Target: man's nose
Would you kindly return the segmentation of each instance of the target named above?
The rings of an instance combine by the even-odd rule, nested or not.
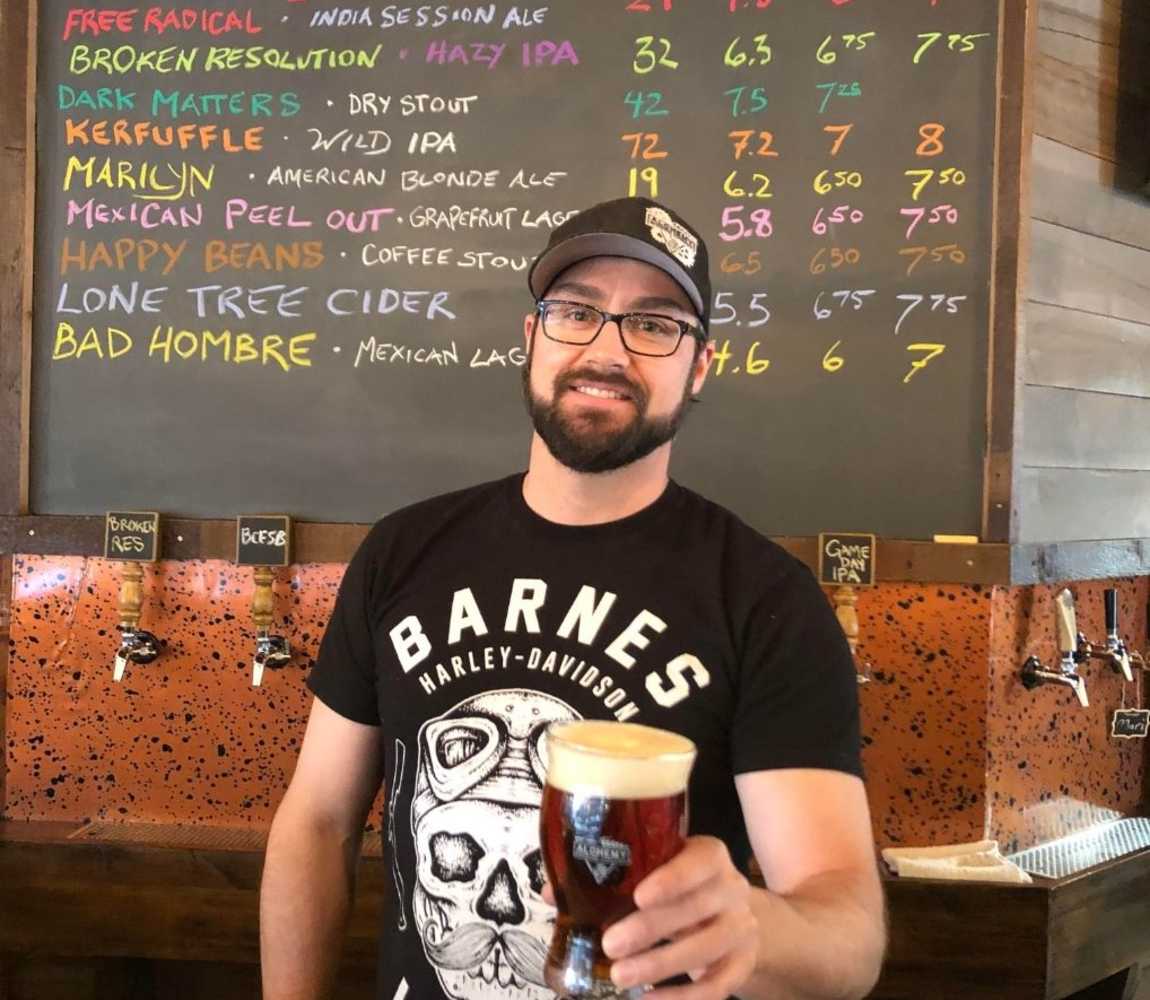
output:
[[[630,354],[624,345],[620,321],[615,319],[608,319],[593,342],[585,349],[584,358],[593,359],[598,361],[605,366],[610,365],[618,367],[626,367],[630,365]]]

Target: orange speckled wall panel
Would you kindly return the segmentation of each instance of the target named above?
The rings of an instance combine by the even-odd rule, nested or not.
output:
[[[112,663],[117,643],[119,576],[117,565],[96,559],[17,557],[14,571],[9,682],[7,819],[120,820],[236,826],[267,826],[292,774],[311,696],[302,683],[317,651],[344,569],[342,565],[298,565],[277,572],[275,628],[288,635],[295,655],[285,670],[266,673],[261,689],[250,685],[254,634],[250,616],[253,571],[217,561],[163,562],[145,568],[142,626],[168,642],[164,653],[150,665],[129,665],[122,684],[112,681]]]
[[[985,761],[986,675],[991,591],[980,587],[885,584],[859,593],[860,659],[868,664],[872,681],[860,687],[865,769],[876,839],[880,845],[945,843],[981,839],[985,821]]]
[[[142,625],[168,641],[166,652],[150,666],[130,665],[122,685],[112,683],[119,567],[95,558],[16,557],[14,574],[9,675],[6,818],[267,826],[287,786],[304,729],[310,696],[304,685],[344,572],[343,565],[296,565],[277,574],[277,626],[291,641],[294,659],[283,672],[267,672],[263,689],[251,688],[251,571],[223,562],[162,562],[146,569]],[[1086,668],[1093,704],[1083,712],[1062,689],[1027,692],[1018,681],[1019,666],[1030,651],[1050,662],[1056,657],[1052,588],[985,588],[976,586],[889,584],[859,592],[860,658],[868,664],[872,681],[860,688],[868,790],[878,845],[928,844],[998,837],[1008,849],[1080,827],[1104,810],[1132,811],[1140,798],[1143,746],[1109,738],[1109,719],[1121,696],[1121,681],[1099,662]],[[1122,631],[1137,649],[1146,649],[1147,580],[1119,581]],[[1077,585],[1081,626],[1090,638],[1102,639],[1102,582]],[[371,827],[378,826],[379,800],[371,812]],[[1127,702],[1133,707],[1140,692],[1131,686]]]
[[[1084,828],[1114,812],[1129,814],[1136,810],[1142,797],[1145,741],[1116,739],[1110,736],[1112,714],[1121,704],[1125,686],[1127,707],[1144,707],[1145,674],[1137,670],[1131,685],[1099,659],[1077,668],[1086,677],[1090,706],[1082,709],[1069,689],[1047,685],[1028,692],[1018,681],[1019,666],[1033,653],[1050,669],[1057,669],[1059,657],[1054,597],[1065,585],[997,590],[994,597],[990,677],[991,693],[988,723],[989,764],[987,774],[991,834],[1007,850],[1021,849]],[[1068,584],[1076,600],[1078,629],[1096,644],[1105,641],[1103,590],[1109,585],[1119,589],[1119,630],[1133,650],[1147,650],[1147,578],[1135,580],[1101,581]]]

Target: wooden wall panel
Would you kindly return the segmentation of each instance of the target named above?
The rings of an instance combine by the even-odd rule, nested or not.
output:
[[[1019,482],[1020,542],[1025,544],[1058,540],[1095,540],[1111,538],[1150,538],[1150,472],[1022,468]]]
[[[1131,396],[1039,386],[1027,386],[1023,392],[1024,426],[1016,454],[1024,467],[1040,467],[1150,471],[1150,399]]]
[[[1138,47],[1150,34],[1150,7],[1142,0],[1041,0],[1039,6],[1034,98],[1035,133],[1103,159],[1116,161],[1126,138],[1119,130],[1136,121],[1139,108],[1145,108],[1148,99],[1147,78],[1137,63],[1147,57]]]
[[[1092,155],[1113,161],[1116,157],[1115,149],[1116,131],[1112,109],[1117,106],[1117,47],[1069,34],[1043,30],[1040,23],[1038,52],[1035,62],[1037,81],[1034,99],[1036,133]]]
[[[1131,191],[1128,150],[1134,121],[1143,147],[1150,115],[1150,79],[1144,69],[1150,55],[1150,6],[1143,0],[1038,0],[1038,25],[1034,56],[1034,133],[1030,171],[1031,250],[1027,298],[1020,337],[1023,370],[1019,442],[1018,541],[1025,543],[1150,538],[1150,200]],[[1150,150],[1140,154],[1150,169]]]
[[[1042,136],[1036,136],[1032,145],[1031,210],[1033,218],[1143,249],[1150,249],[1150,200],[1144,196],[1115,189],[1116,169],[1114,162],[1085,153]],[[1150,156],[1150,138],[1146,155]],[[1146,119],[1150,124],[1150,110]]]
[[[1067,34],[1098,42],[1117,33],[1122,17],[1122,0],[1058,0],[1058,2],[1044,2],[1039,9],[1038,22],[1041,30]]]
[[[1031,233],[1030,299],[1036,301],[1064,306],[1115,318],[1144,323],[1150,320],[1150,252],[1033,219]]]
[[[1030,385],[1082,389],[1141,397],[1150,396],[1150,323],[1140,324],[1061,307],[1029,302],[1025,308],[1024,381]]]

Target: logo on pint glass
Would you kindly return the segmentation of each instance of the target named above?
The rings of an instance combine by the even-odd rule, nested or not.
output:
[[[598,885],[602,885],[619,871],[629,866],[631,859],[631,851],[629,846],[605,837],[600,839],[576,836],[573,841],[572,855],[575,859],[584,862]]]

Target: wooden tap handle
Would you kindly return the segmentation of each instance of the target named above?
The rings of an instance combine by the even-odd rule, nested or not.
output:
[[[274,595],[272,589],[274,574],[272,568],[265,566],[256,566],[253,573],[255,585],[252,601],[252,616],[257,629],[262,630],[270,629],[274,612]]]
[[[858,596],[857,590],[851,586],[840,586],[835,588],[833,595],[836,616],[846,636],[852,655],[856,655],[859,639],[859,622],[857,610]]]
[[[143,572],[141,563],[130,561],[123,563],[118,608],[120,624],[126,628],[134,630],[138,627],[141,616],[143,593],[142,588]]]
[[[1104,604],[1105,624],[1107,635],[1117,634],[1118,629],[1118,613],[1117,588],[1108,588],[1104,590]]]
[[[1067,588],[1057,594],[1056,601],[1059,642],[1059,647],[1064,656],[1071,656],[1078,648],[1076,615],[1073,596]]]

